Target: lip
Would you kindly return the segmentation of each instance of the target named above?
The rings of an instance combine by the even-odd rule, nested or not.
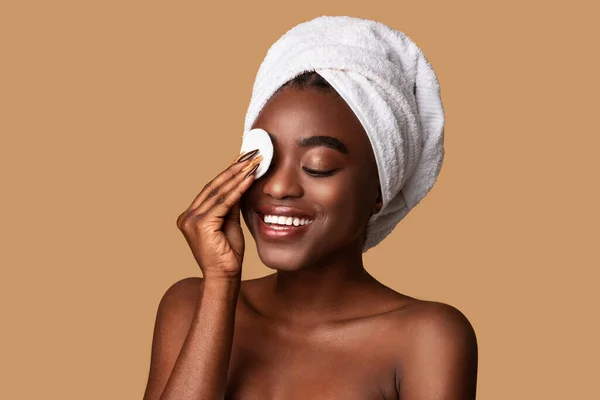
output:
[[[278,206],[274,205],[264,204],[256,207],[256,213],[264,215],[272,215],[303,218],[307,219],[314,220],[314,216],[307,211],[291,207],[285,206]]]
[[[257,225],[259,234],[263,239],[269,240],[278,239],[276,240],[286,239],[297,238],[301,236],[307,232],[310,228],[312,224],[303,225],[295,226],[293,225],[289,226],[281,227],[277,229],[273,228],[265,223],[263,219],[263,215],[255,212],[256,220]],[[297,216],[301,216],[298,214],[290,214],[286,216],[296,215]],[[278,214],[281,215],[286,215],[284,214]]]

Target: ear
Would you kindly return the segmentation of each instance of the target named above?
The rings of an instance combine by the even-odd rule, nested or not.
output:
[[[378,194],[374,208],[372,214],[376,214],[381,210],[383,203],[381,191],[381,187],[379,185],[378,190]]]

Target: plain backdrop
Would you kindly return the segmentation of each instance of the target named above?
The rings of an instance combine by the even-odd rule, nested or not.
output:
[[[598,180],[598,12],[588,2],[498,1],[357,2],[339,1],[268,2],[132,1],[56,1],[4,1],[0,3],[0,223],[1,399],[141,399],[146,385],[154,320],[160,298],[171,283],[201,273],[175,221],[202,187],[238,155],[246,109],[257,69],[270,45],[295,24],[323,15],[346,15],[378,20],[409,35],[423,51],[438,75],[446,118],[445,161],[435,187],[385,241],[365,254],[366,269],[391,288],[414,297],[448,303],[460,309],[475,327],[479,346],[478,399],[599,399],[597,382],[600,332],[598,321]],[[245,226],[247,245],[244,279],[273,273],[261,263]]]

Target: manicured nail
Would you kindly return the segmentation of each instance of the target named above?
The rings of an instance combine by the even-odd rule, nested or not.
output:
[[[245,179],[249,177],[251,175],[258,169],[259,165],[258,163],[257,165],[256,165],[248,172],[244,178]]]
[[[250,169],[259,164],[260,164],[260,161],[264,158],[262,157],[264,156],[260,155],[254,159],[246,166],[240,171],[243,172],[244,172]]]
[[[241,154],[235,159],[233,163],[239,163],[244,161],[254,156],[259,150],[260,149],[256,149],[249,152],[245,152]]]

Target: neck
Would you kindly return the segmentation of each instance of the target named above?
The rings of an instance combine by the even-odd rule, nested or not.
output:
[[[312,324],[341,317],[344,310],[348,313],[348,307],[359,307],[360,290],[364,290],[366,284],[378,282],[364,269],[361,249],[352,251],[345,249],[315,264],[306,266],[296,271],[278,271],[272,280],[271,291],[273,317],[291,323]]]

